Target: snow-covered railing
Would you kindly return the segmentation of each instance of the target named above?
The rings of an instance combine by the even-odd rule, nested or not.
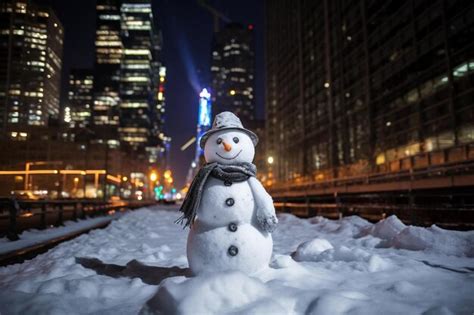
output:
[[[426,190],[406,192],[391,192],[365,193],[353,194],[355,193],[340,194],[275,197],[274,202],[275,208],[281,212],[287,212],[302,217],[322,216],[335,219],[352,215],[357,215],[374,222],[395,214],[399,219],[408,224],[427,226],[433,224],[460,229],[469,229],[474,227],[474,195],[468,190],[463,189],[455,191],[441,190],[431,192]]]
[[[93,217],[101,215],[108,215],[127,209],[132,209],[145,206],[150,204],[150,202],[129,202],[121,201],[112,203],[104,201],[88,200],[18,200],[14,198],[0,198],[0,237],[5,236],[12,241],[19,239],[18,234],[22,231],[33,228],[38,229],[44,229],[54,226],[62,226],[65,220],[71,220],[76,221],[79,219],[84,219],[87,217]]]

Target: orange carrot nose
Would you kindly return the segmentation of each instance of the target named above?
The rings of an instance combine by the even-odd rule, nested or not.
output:
[[[227,152],[231,151],[232,147],[231,145],[223,141],[222,143],[224,147],[224,148]]]

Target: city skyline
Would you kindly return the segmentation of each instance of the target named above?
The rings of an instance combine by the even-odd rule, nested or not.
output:
[[[210,66],[211,46],[213,31],[213,20],[211,15],[195,1],[153,1],[152,5],[155,22],[160,28],[163,34],[163,59],[168,69],[166,87],[167,106],[166,113],[165,130],[172,139],[170,154],[170,166],[176,173],[176,180],[178,184],[184,184],[188,166],[191,162],[194,154],[191,149],[181,152],[180,147],[194,135],[197,121],[197,112],[200,88],[210,87]],[[58,12],[59,17],[65,20],[66,38],[65,38],[63,71],[66,75],[71,68],[93,69],[94,65],[95,17],[95,1],[91,0],[81,1],[81,4],[73,2],[67,5],[60,1],[43,0],[51,3]],[[257,117],[263,118],[263,3],[247,0],[241,5],[234,3],[224,3],[220,1],[215,1],[216,7],[220,9],[234,21],[239,22],[245,25],[252,24],[254,28],[256,44],[256,87],[255,96]],[[62,89],[67,89],[67,82],[63,79]],[[63,94],[63,103],[68,95]],[[246,10],[249,6],[255,9]],[[182,115],[184,110],[188,115]]]
[[[127,149],[134,159],[142,161],[149,168],[171,169],[175,172],[177,186],[182,186],[186,167],[192,160],[192,150],[182,151],[178,150],[195,135],[200,91],[207,86],[211,94],[214,116],[221,110],[233,110],[249,128],[255,129],[262,139],[256,159],[264,177],[289,182],[323,180],[390,170],[416,165],[424,154],[464,145],[473,140],[470,77],[472,66],[468,37],[471,20],[461,11],[462,1],[445,5],[440,0],[429,7],[396,3],[380,4],[362,1],[355,4],[322,2],[318,3],[282,1],[266,2],[266,71],[253,70],[253,33],[257,53],[259,40],[258,23],[239,23],[223,9],[210,2],[180,2],[141,0],[99,0],[94,7],[95,14],[90,21],[79,26],[93,26],[93,97],[89,129],[80,131],[77,138]],[[266,74],[266,124],[257,116],[253,124],[253,100],[259,93],[258,80],[253,94],[254,76]],[[87,113],[72,110],[66,101],[60,105],[44,104],[49,116],[37,124],[46,125],[49,118],[57,119],[60,112],[67,123]],[[85,86],[90,79],[72,80],[68,74],[69,90],[63,92],[74,96],[91,89]],[[48,94],[21,87],[25,97],[46,97],[55,100],[54,86]],[[168,148],[169,136],[174,138],[169,165],[156,157]],[[37,60],[29,60],[26,51],[21,60],[33,70],[39,65]],[[20,141],[29,136],[21,130],[11,130]],[[13,1],[19,14],[25,14],[22,1]],[[201,28],[207,28],[202,37],[193,37]],[[34,109],[20,106],[37,118]],[[70,126],[77,128],[87,125],[84,121]],[[194,42],[199,43],[199,52],[189,45]],[[48,34],[46,44],[58,36]],[[61,25],[50,21],[53,30]],[[35,45],[42,41],[34,38],[30,41]],[[382,18],[388,18],[392,24],[381,22]],[[188,10],[192,3],[199,11]],[[16,20],[28,26],[31,21]],[[55,1],[37,0],[55,5]],[[207,22],[202,25],[195,25],[200,20]],[[70,56],[65,52],[65,65]],[[167,133],[164,124],[173,132]],[[155,33],[154,24],[160,25]],[[272,169],[266,174],[267,165]],[[144,166],[142,176],[147,172]]]

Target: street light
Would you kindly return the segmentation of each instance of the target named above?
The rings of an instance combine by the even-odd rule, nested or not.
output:
[[[156,172],[154,171],[152,171],[149,176],[150,180],[153,182],[155,182],[158,178],[158,176]]]
[[[275,159],[271,156],[270,155],[267,159],[268,164],[273,164],[274,160]]]
[[[73,181],[74,185],[72,193],[73,193],[75,197],[77,197],[77,193],[78,187],[79,179],[78,177],[74,177]]]

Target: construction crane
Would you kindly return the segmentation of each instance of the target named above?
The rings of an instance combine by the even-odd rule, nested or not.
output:
[[[228,17],[218,10],[210,5],[206,0],[197,0],[198,4],[207,10],[213,15],[214,19],[214,31],[216,34],[219,30],[219,20],[221,20],[226,23],[230,23],[232,21]]]

